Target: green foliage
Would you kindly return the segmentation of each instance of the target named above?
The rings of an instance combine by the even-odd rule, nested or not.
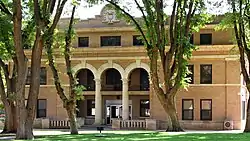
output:
[[[215,29],[218,30],[226,30],[230,28],[233,28],[233,23],[235,16],[235,14],[231,13],[227,13],[223,16],[225,16],[221,21],[218,26],[217,25]]]
[[[33,18],[29,19],[28,19],[24,21],[23,22],[23,27],[24,27],[22,31],[22,36],[23,48],[26,49],[32,49],[35,39],[35,22]]]
[[[83,100],[84,99],[83,95],[83,91],[87,89],[82,85],[76,85],[78,86],[74,87],[75,95],[76,93],[76,100]]]
[[[214,18],[212,15],[208,14],[204,11],[203,10],[199,12],[202,12],[198,14],[195,14],[193,18],[192,17],[191,26],[191,32],[197,32],[201,29],[199,28],[205,27],[206,24],[212,22]]]
[[[0,39],[0,55],[1,59],[6,60],[10,59],[13,53],[13,38],[12,33],[13,29],[13,25],[10,18],[7,15],[0,13],[0,36],[1,34]]]
[[[0,110],[3,110],[4,108],[4,107],[3,103],[0,103]]]

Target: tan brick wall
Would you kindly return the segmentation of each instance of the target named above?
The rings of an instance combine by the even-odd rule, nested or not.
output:
[[[138,32],[126,31],[121,32],[113,31],[105,32],[101,32],[95,31],[97,32],[87,32],[83,33],[83,32],[77,34],[77,37],[89,37],[89,46],[92,47],[96,48],[100,47],[100,37],[103,36],[121,36],[121,46],[124,47],[128,47],[133,46],[133,35],[139,35]],[[208,29],[204,28],[198,32],[194,33],[194,44],[199,45],[200,43],[200,34],[212,33],[212,44],[215,45],[222,45],[232,44],[233,32],[233,30],[231,29],[220,31],[222,30],[216,30],[212,28]],[[75,38],[75,41],[73,45],[77,47],[78,45],[78,38]]]
[[[224,57],[220,57],[223,55],[232,55],[228,46],[224,46],[232,43],[232,30],[222,31],[217,31],[210,28],[206,28],[197,33],[194,33],[194,43],[198,45],[200,44],[200,33],[212,33],[212,44],[221,46],[203,46],[198,50],[193,53],[194,57],[190,60],[190,64],[194,64],[194,84],[190,85],[188,91],[182,90],[178,92],[176,101],[178,116],[181,120],[181,110],[182,99],[194,99],[194,121],[181,123],[185,126],[193,125],[200,128],[204,127],[208,128],[213,127],[217,129],[221,127],[224,120],[227,119],[235,121],[235,128],[239,129],[241,124],[241,98],[239,94],[241,81],[240,78],[240,66],[237,58],[230,59],[230,56]],[[89,36],[90,48],[77,48],[73,50],[72,63],[73,67],[84,62],[92,65],[97,70],[104,64],[109,62],[119,64],[124,69],[131,64],[140,60],[140,62],[148,64],[147,54],[144,47],[131,47],[133,43],[133,35],[137,34],[136,30],[120,31],[113,30],[107,31],[95,30],[93,31],[76,33],[79,37]],[[39,97],[39,99],[47,99],[47,117],[55,119],[64,119],[68,117],[54,86],[52,73],[43,59],[42,66],[47,66],[47,86],[41,86]],[[140,118],[139,114],[140,99],[150,97],[151,118],[159,120],[166,120],[166,115],[157,98],[152,89],[150,89],[150,96],[140,95],[135,93],[129,97],[132,100],[133,110],[132,109],[134,119]],[[200,121],[200,99],[212,99],[212,109],[213,113],[211,122],[206,122]],[[200,64],[212,64],[212,84],[208,84],[200,85]],[[121,36],[121,47],[100,47],[100,36]],[[60,54],[56,54],[56,59],[57,67],[59,71],[62,84],[68,84],[68,78],[65,67],[64,58]],[[117,98],[122,99],[121,92],[111,92],[109,94],[103,92],[103,99],[102,103],[103,107],[103,111],[105,111],[105,100],[116,100]],[[139,73],[137,70],[132,73],[131,80],[131,84],[138,84],[139,80],[138,77]],[[84,99],[94,99],[94,92],[83,92],[85,95]],[[81,109],[86,107],[86,100],[81,104]],[[105,70],[102,77],[102,83],[105,83]],[[76,37],[74,44],[75,47],[78,44],[78,40]],[[85,109],[83,116],[87,116],[87,114]],[[124,59],[118,59],[122,57],[131,57]],[[64,89],[67,94],[69,89]],[[160,72],[159,76],[164,76]],[[102,117],[105,118],[105,112]],[[161,78],[161,82],[163,82],[162,77]]]
[[[182,99],[194,99],[194,121],[191,121],[192,127],[196,128],[203,127],[207,129],[213,128],[206,124],[202,125],[206,121],[200,121],[200,99],[212,99],[212,121],[207,123],[213,123],[215,129],[222,129],[224,120],[232,120],[235,122],[234,127],[236,129],[241,129],[241,104],[240,88],[241,90],[240,83],[240,78],[238,74],[240,74],[240,67],[238,62],[234,60],[226,60],[228,61],[223,60],[219,61],[219,60],[212,60],[208,61],[190,61],[190,64],[194,64],[194,84],[191,84],[188,90],[180,90],[177,94],[176,103],[178,116],[180,120],[182,117]],[[157,97],[151,90],[151,118],[161,120],[166,120],[166,114],[164,114],[164,109],[160,104]],[[212,74],[213,84],[207,84],[199,85],[200,81],[200,64],[212,64]],[[189,123],[183,123],[183,126],[188,127]],[[224,85],[228,83],[230,85]]]
[[[200,32],[194,33],[194,44],[199,45],[200,43],[200,34],[203,34],[212,33],[212,44],[215,45],[223,45],[232,44],[233,32],[231,29],[229,29],[226,31],[218,31],[214,29],[201,29]]]

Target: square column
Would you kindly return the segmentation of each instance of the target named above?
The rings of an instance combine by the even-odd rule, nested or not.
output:
[[[123,84],[122,91],[122,119],[125,120],[129,120],[129,101],[128,86],[128,80],[126,79],[122,79]]]
[[[100,79],[95,79],[95,123],[93,124],[97,125],[101,125],[102,123],[102,102],[101,87],[101,83]]]

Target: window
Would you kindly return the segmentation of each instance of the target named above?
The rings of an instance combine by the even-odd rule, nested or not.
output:
[[[121,46],[121,36],[101,36],[101,46]]]
[[[203,84],[212,84],[212,65],[211,64],[209,65],[200,65],[200,83]]]
[[[148,72],[146,70],[142,69],[140,69],[140,90],[144,91],[148,91],[149,89],[149,79]]]
[[[134,36],[133,37],[133,46],[143,46],[144,44],[142,39],[140,35],[136,35]]]
[[[108,69],[106,72],[106,84],[108,85],[112,85],[121,84],[122,80],[121,82],[121,77],[119,71],[118,71],[114,69]]]
[[[189,71],[190,71],[190,75],[189,73],[186,77],[190,79],[187,81],[187,83],[192,84],[194,84],[194,65],[189,65],[187,66]]]
[[[37,104],[37,118],[47,117],[46,116],[46,111],[47,103],[46,99],[38,99]]]
[[[194,104],[193,99],[183,99],[182,102],[182,120],[193,120],[194,114],[193,115],[194,109]]]
[[[209,34],[200,34],[200,45],[212,45],[212,34],[211,33]]]
[[[78,47],[89,47],[89,37],[78,37]]]
[[[46,67],[41,67],[40,76],[40,85],[46,85],[47,79],[47,74]],[[29,66],[26,80],[26,85],[30,85],[31,81],[31,69]]]
[[[194,36],[193,33],[190,37],[190,44],[194,44]]]
[[[93,100],[87,100],[87,116],[94,116],[95,114],[95,101]]]
[[[210,99],[201,99],[200,104],[201,108],[200,109],[200,119],[203,120],[212,120],[212,100]]]
[[[245,120],[246,118],[246,101],[242,101],[242,120]]]
[[[47,72],[45,67],[43,67],[41,68],[40,77],[40,84],[42,85],[46,85],[47,79]]]
[[[150,115],[150,105],[149,100],[140,100],[140,117],[149,117]]]

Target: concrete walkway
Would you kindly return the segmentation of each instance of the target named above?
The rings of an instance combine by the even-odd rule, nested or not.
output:
[[[198,133],[204,134],[205,133],[242,133],[242,131],[240,130],[229,130],[213,131],[209,130],[211,131],[204,130],[204,131],[199,130],[199,131],[192,130],[188,130],[184,132],[166,132],[162,130],[155,131],[139,130],[113,130],[108,128],[101,132],[104,133],[108,133],[121,134],[125,134],[142,133],[151,133],[158,132],[165,133],[169,135],[187,134]],[[69,129],[34,129],[33,133],[34,133],[35,136],[51,135],[55,135],[70,134]],[[79,134],[95,134],[100,132],[95,129],[97,128],[82,128],[84,129],[79,129]],[[9,135],[3,136],[5,135],[0,135],[0,140],[13,140],[15,139],[15,135]]]

